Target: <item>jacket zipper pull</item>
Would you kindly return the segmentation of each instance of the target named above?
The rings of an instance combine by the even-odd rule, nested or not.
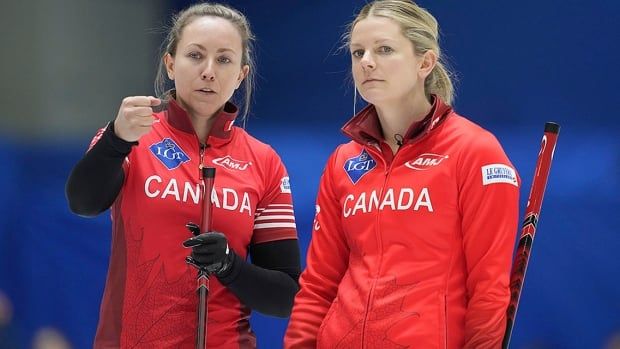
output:
[[[204,144],[200,143],[200,154],[199,173],[199,180],[203,181],[202,180],[204,179],[203,174],[203,168],[205,167],[203,163],[204,161],[204,155],[206,146]]]

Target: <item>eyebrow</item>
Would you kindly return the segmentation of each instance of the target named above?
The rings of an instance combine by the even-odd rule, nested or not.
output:
[[[392,39],[386,38],[382,38],[374,41],[374,44],[377,44],[385,42],[394,42],[394,40]],[[352,47],[361,47],[364,46],[360,44],[355,42],[353,42],[349,45]]]
[[[226,47],[222,47],[224,48],[220,48],[215,51],[219,53],[222,52],[230,52],[234,54],[237,52],[234,49]],[[190,46],[196,46],[202,50],[204,51],[208,51],[207,50],[203,45],[196,43],[191,43],[187,45]]]

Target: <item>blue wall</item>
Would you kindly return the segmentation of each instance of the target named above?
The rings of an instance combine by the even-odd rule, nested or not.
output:
[[[456,110],[495,133],[523,178],[521,213],[525,206],[545,121],[556,121],[562,125],[513,337],[513,347],[578,348],[600,348],[620,327],[620,269],[618,225],[620,158],[618,142],[618,63],[620,59],[616,23],[620,23],[620,3],[613,1],[534,1],[508,2],[420,1],[435,14],[443,28],[443,46],[459,76]],[[15,310],[15,327],[22,343],[29,343],[31,334],[41,326],[52,325],[64,332],[77,349],[91,346],[106,273],[110,242],[110,226],[108,213],[94,219],[83,219],[69,214],[64,196],[64,182],[72,165],[79,159],[93,134],[88,134],[78,144],[60,141],[35,143],[0,137],[0,288],[12,298]],[[258,37],[258,88],[248,130],[259,138],[272,144],[285,161],[291,175],[300,237],[304,257],[308,242],[318,180],[326,158],[338,143],[344,141],[338,129],[352,114],[352,86],[347,82],[349,62],[346,53],[335,53],[344,25],[364,1],[230,1],[247,14]],[[287,322],[257,315],[253,322],[262,348],[278,348]],[[170,8],[181,8],[185,2],[173,2]]]

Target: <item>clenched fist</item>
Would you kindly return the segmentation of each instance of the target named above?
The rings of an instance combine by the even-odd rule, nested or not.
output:
[[[155,119],[152,115],[153,111],[152,107],[156,106],[161,104],[161,100],[151,96],[131,96],[123,99],[118,113],[114,123],[114,130],[117,136],[122,139],[129,142],[138,141],[142,136],[150,131]]]

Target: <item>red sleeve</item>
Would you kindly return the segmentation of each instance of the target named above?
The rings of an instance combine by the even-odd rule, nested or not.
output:
[[[307,257],[307,266],[300,278],[300,290],[296,297],[291,317],[284,341],[284,348],[315,348],[317,333],[322,322],[333,300],[336,296],[339,284],[346,270],[349,256],[349,248],[340,224],[342,213],[338,198],[334,193],[332,171],[335,155],[331,157],[321,179],[316,208],[316,216],[314,221],[312,238]]]
[[[506,325],[506,310],[510,299],[509,278],[512,255],[518,223],[519,179],[515,169],[508,159],[497,140],[489,132],[476,137],[459,160],[458,176],[460,197],[459,202],[462,218],[463,245],[468,276],[466,282],[468,301],[465,319],[465,348],[500,348]]]
[[[290,239],[297,239],[297,233],[289,178],[286,169],[278,155],[272,150],[270,154],[267,158],[267,176],[265,186],[265,193],[258,204],[254,221],[254,229],[251,243],[255,244],[279,240]]]

